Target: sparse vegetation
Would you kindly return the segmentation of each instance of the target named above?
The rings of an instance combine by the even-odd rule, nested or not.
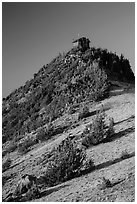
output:
[[[102,181],[102,190],[113,186],[110,180],[102,177],[103,173],[105,177],[111,168],[111,174],[113,170],[113,165],[117,166],[113,175],[117,176],[120,164],[127,174],[129,169],[124,169],[122,165],[127,164],[128,160],[123,160],[130,157],[132,163],[132,158],[133,154],[130,154],[126,151],[121,152],[127,145],[127,140],[129,152],[133,146],[133,134],[129,134],[135,130],[130,125],[134,126],[131,115],[127,113],[125,120],[124,110],[131,105],[133,111],[133,101],[130,97],[126,97],[127,102],[125,107],[120,110],[121,107],[113,108],[118,104],[120,104],[122,99],[122,106],[125,102],[122,97],[116,101],[112,98],[106,99],[109,95],[110,86],[112,86],[112,90],[115,91],[115,80],[126,81],[134,82],[134,75],[127,60],[123,56],[119,57],[115,54],[109,52],[100,48],[90,48],[84,54],[75,48],[63,55],[59,54],[52,62],[41,68],[38,73],[34,73],[34,78],[27,82],[22,86],[3,99],[2,110],[3,123],[2,125],[3,131],[2,135],[3,149],[2,155],[4,161],[2,165],[3,176],[2,180],[4,198],[7,193],[5,189],[12,190],[15,184],[18,180],[18,174],[23,174],[30,171],[38,176],[38,183],[42,191],[43,200],[48,200],[48,195],[52,197],[55,191],[63,187],[64,193],[66,185],[60,185],[50,189],[44,189],[45,186],[53,186],[61,183],[73,178],[86,174],[84,178],[78,178],[81,184],[79,194],[84,195],[85,187],[89,190],[89,184],[96,188],[96,181],[101,175]],[[114,116],[118,122],[115,125],[117,135],[115,136],[114,123],[114,119],[107,117],[103,109],[98,112],[95,111],[100,105],[100,100],[107,99],[102,104],[107,105],[105,110],[111,109],[108,112]],[[33,186],[20,201],[25,201],[36,198],[37,192]],[[95,199],[96,190],[94,188],[91,194],[89,200]],[[88,147],[109,141],[110,142],[87,150]],[[39,144],[35,150],[33,146],[39,142],[48,141],[47,144]],[[81,137],[80,136],[84,126],[87,124],[92,117],[93,121],[87,125]],[[120,111],[121,117],[116,118],[117,114],[113,111]],[[21,156],[32,149],[34,150],[27,155]],[[11,159],[16,161],[11,165]],[[92,106],[92,113],[88,108]],[[114,80],[112,84],[108,80]],[[19,154],[13,151],[17,149]],[[116,157],[120,152],[120,158]],[[93,174],[87,174],[94,170]],[[11,157],[7,158],[9,152]],[[86,199],[81,197],[80,201]],[[120,87],[124,87],[123,82]],[[77,183],[77,178],[73,180]],[[102,200],[102,195],[98,199]],[[123,134],[127,136],[122,138]],[[91,118],[83,119],[90,116]],[[52,138],[55,134],[56,138]],[[62,141],[66,136],[67,138]],[[116,138],[113,142],[114,137]]]
[[[84,53],[78,51],[80,50],[74,49],[70,50],[67,54],[60,55],[55,58],[48,64],[43,66],[38,72],[39,73],[34,74],[34,78],[26,82],[24,86],[22,86],[18,89],[13,92],[3,100],[2,108],[3,114],[3,143],[14,138],[37,129],[41,127],[48,122],[50,117],[52,121],[59,117],[63,114],[67,107],[72,107],[74,104],[89,100],[94,101],[98,101],[103,99],[109,95],[109,89],[110,85],[108,79],[114,76],[120,80],[134,81],[134,75],[130,67],[129,61],[122,56],[118,57],[117,55],[107,51],[100,48],[94,48],[92,47]],[[39,114],[43,108],[44,111],[42,115]],[[72,112],[75,110],[71,110]]]

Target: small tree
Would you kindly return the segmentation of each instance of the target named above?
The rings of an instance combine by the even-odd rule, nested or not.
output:
[[[51,186],[67,180],[72,178],[76,175],[79,175],[83,164],[83,162],[86,156],[85,150],[82,148],[78,148],[76,144],[70,139],[72,138],[67,138],[63,141],[62,141],[60,145],[55,149],[54,153],[49,162],[46,173],[45,177],[45,181],[47,185]]]
[[[106,115],[104,111],[102,110],[100,110],[97,114],[95,118],[91,124],[87,126],[83,132],[82,136],[83,136],[82,144],[87,147],[89,147],[91,144],[96,145],[106,140],[111,136],[114,134],[114,127],[113,129],[114,123],[114,119],[112,118],[110,118],[109,123],[107,126],[106,119]]]

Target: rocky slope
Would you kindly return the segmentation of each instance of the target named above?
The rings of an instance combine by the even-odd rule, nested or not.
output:
[[[30,172],[38,177],[39,187],[41,190],[41,198],[33,200],[36,201],[66,201],[70,202],[75,201],[88,201],[92,202],[97,201],[134,201],[134,193],[135,187],[134,180],[135,170],[134,168],[135,164],[134,160],[135,152],[134,142],[135,120],[134,75],[130,67],[128,60],[121,55],[120,57],[103,49],[93,47],[84,52],[74,49],[65,54],[60,55],[49,64],[41,68],[37,74],[34,74],[34,78],[29,81],[23,86],[16,90],[3,100],[2,106],[3,110],[3,165],[7,158],[11,158],[11,165],[2,173],[3,181],[3,199],[16,188],[16,185],[21,176]],[[74,138],[79,141],[86,126],[91,123],[96,115],[96,111],[101,109],[102,105],[108,117],[113,117],[115,133],[111,140],[86,149],[87,157],[93,160],[96,168],[86,174],[50,188],[43,182],[42,177],[46,171],[46,163],[45,156],[49,154],[61,141],[68,137]],[[81,109],[86,106],[90,109],[90,114],[83,119],[79,119],[79,114]],[[42,141],[36,138],[41,127],[44,132],[45,137]],[[20,146],[25,139],[28,146],[23,146],[26,152],[19,152]],[[104,178],[110,180],[111,186],[104,185]]]
[[[65,112],[75,104],[77,104],[83,101],[89,101],[87,100],[96,101],[101,100],[109,95],[109,86],[110,88],[109,80],[117,80],[130,82],[134,82],[134,75],[130,67],[129,61],[121,55],[120,57],[113,53],[107,51],[100,48],[96,48],[92,47],[86,51],[82,52],[77,49],[73,49],[65,54],[61,54],[55,58],[52,62],[41,68],[37,74],[34,74],[34,78],[26,82],[25,85],[17,89],[4,99],[3,100],[2,108],[3,124],[3,143],[10,140],[18,141],[22,138],[24,134],[34,131],[38,128],[49,122],[54,120],[65,113]]]
[[[50,201],[54,202],[59,201],[66,201],[70,202],[77,201],[85,202],[90,201],[90,202],[99,201],[118,201],[116,202],[125,201],[134,201],[135,197],[135,152],[135,111],[134,107],[135,103],[134,93],[134,89],[133,85],[129,86],[122,84],[120,84],[119,88],[111,90],[111,95],[109,98],[97,103],[93,107],[93,103],[87,103],[92,113],[93,112],[101,107],[103,103],[106,110],[106,114],[113,117],[115,122],[114,128],[116,134],[112,137],[111,141],[94,146],[86,150],[89,158],[93,158],[96,167],[94,171],[82,176],[50,188],[41,186],[42,197],[34,201]],[[52,150],[52,148],[60,143],[65,138],[71,135],[79,138],[86,125],[91,122],[95,115],[93,115],[79,122],[74,127],[70,128],[62,134],[57,135],[54,139],[42,143],[26,154],[22,156],[18,155],[17,152],[10,153],[14,159],[10,169],[3,173],[3,176],[9,177],[9,178],[3,187],[3,198],[11,191],[15,189],[18,179],[19,181],[20,176],[30,172],[39,177],[45,173],[45,167],[42,161],[43,156]],[[103,182],[103,177],[110,180],[112,185],[111,187],[102,188]],[[62,120],[67,120],[67,116],[63,116]],[[75,112],[71,117],[76,117]],[[121,155],[127,155],[125,157]]]

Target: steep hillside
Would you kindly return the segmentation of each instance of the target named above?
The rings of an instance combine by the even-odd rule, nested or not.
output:
[[[134,86],[129,84],[114,82],[117,86],[114,86],[112,90],[110,90],[110,97],[100,102],[96,103],[89,102],[87,105],[91,113],[90,115],[82,120],[77,121],[78,112],[74,113],[71,115],[65,115],[55,122],[58,123],[66,123],[72,120],[72,124],[62,134],[58,134],[55,138],[39,144],[33,149],[26,154],[21,155],[16,151],[9,154],[12,161],[10,168],[3,172],[3,200],[11,192],[13,192],[16,187],[18,181],[20,180],[21,176],[27,173],[35,175],[39,178],[39,186],[42,193],[41,198],[37,199],[33,199],[33,201],[42,202],[42,201],[47,202],[51,201],[54,202],[74,202],[86,202],[105,201],[109,202],[114,201],[120,202],[121,201],[134,201],[135,197],[135,124],[135,107]],[[47,187],[47,185],[41,178],[46,174],[46,169],[47,157],[54,147],[58,146],[61,142],[63,140],[69,136],[73,138],[74,137],[79,140],[86,126],[92,122],[96,114],[96,110],[100,109],[103,104],[106,114],[114,118],[114,123],[115,135],[109,141],[86,149],[87,157],[92,159],[95,165],[95,169],[90,171],[86,174],[53,187]],[[102,190],[102,183],[103,177],[110,180],[112,185],[111,187],[106,187]]]
[[[134,201],[135,197],[135,184],[134,180],[135,174],[135,164],[134,160],[135,152],[134,142],[135,123],[135,100],[134,95],[135,89],[134,85],[135,79],[128,60],[122,55],[120,57],[115,54],[103,49],[91,47],[86,50],[81,50],[77,47],[72,49],[67,53],[60,54],[48,64],[40,69],[38,73],[34,74],[34,78],[27,82],[22,86],[3,99],[2,108],[2,171],[3,201],[26,201],[30,200],[37,201],[76,201],[88,201],[92,202],[97,201]],[[37,185],[32,186],[27,192],[28,194],[21,193],[21,195],[15,193],[18,181],[26,174],[36,175],[37,179]],[[38,186],[40,193],[40,198],[34,196],[34,187]]]
[[[113,53],[107,51],[100,48],[95,48],[93,47],[82,53],[79,49],[71,49],[68,53],[64,54],[59,54],[52,62],[41,68],[37,74],[34,74],[34,78],[26,82],[24,86],[21,87],[13,92],[3,100],[2,108],[3,124],[2,123],[3,131],[3,143],[9,140],[19,141],[23,137],[25,133],[28,133],[37,130],[37,128],[41,127],[50,121],[54,120],[62,115],[75,105],[83,101],[98,101],[104,98],[109,96],[110,80],[117,80],[129,82],[134,81],[134,75],[130,67],[128,60],[121,55],[120,57]]]

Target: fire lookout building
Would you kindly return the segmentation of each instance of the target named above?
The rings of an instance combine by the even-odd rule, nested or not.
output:
[[[84,52],[85,51],[90,48],[89,43],[90,45],[90,40],[88,38],[84,37],[77,39],[72,42],[73,43],[73,47],[76,47],[80,50]]]

